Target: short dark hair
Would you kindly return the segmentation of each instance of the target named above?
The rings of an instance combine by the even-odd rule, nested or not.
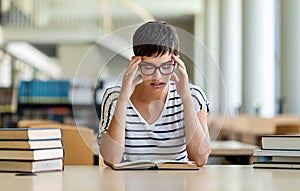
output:
[[[135,56],[155,56],[155,57],[163,55],[167,53],[172,53],[177,56],[179,49],[179,38],[176,29],[170,25],[169,25],[162,21],[155,21],[153,22],[148,22],[140,26],[135,32],[133,36],[133,51]]]

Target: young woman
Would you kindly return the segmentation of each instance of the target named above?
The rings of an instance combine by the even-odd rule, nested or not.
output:
[[[188,76],[184,62],[178,57],[179,42],[178,35],[175,29],[171,26],[163,22],[147,22],[137,29],[133,37],[133,47],[134,55],[127,67],[123,79],[121,87],[112,87],[107,89],[103,97],[99,132],[100,152],[106,164],[109,165],[126,161],[132,161],[144,159],[155,160],[159,159],[180,160],[194,160],[199,167],[206,164],[210,151],[210,141],[207,124],[207,115],[209,103],[203,91],[198,87],[188,83]],[[178,70],[178,75],[173,71]]]

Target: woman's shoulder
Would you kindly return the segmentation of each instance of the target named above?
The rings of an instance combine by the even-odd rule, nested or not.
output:
[[[190,90],[192,91],[203,92],[204,93],[202,89],[203,88],[201,88],[198,86],[194,84],[190,83],[189,86]]]
[[[106,91],[120,91],[121,87],[119,86],[113,86],[106,88]]]
[[[190,84],[190,90],[192,95],[200,96],[205,100],[207,100],[205,92],[198,86],[193,84]]]
[[[120,93],[121,87],[119,86],[111,86],[113,87],[109,87],[105,90],[104,94],[105,96],[118,95]]]

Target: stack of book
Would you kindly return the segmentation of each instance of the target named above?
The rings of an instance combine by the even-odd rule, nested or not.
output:
[[[254,150],[254,156],[259,157],[257,158],[262,158],[265,160],[259,160],[258,162],[254,162],[253,165],[254,168],[287,168],[300,169],[300,135],[270,135],[268,136],[263,136],[262,139],[262,148],[260,149]]]
[[[57,128],[0,128],[0,171],[17,172],[30,172],[32,173],[50,171],[60,171],[64,169],[63,160],[64,152],[62,142],[62,136],[61,129]]]

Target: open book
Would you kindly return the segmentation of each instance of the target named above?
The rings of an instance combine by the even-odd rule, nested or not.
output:
[[[147,160],[136,160],[138,161],[126,162],[115,164],[112,165],[112,168],[116,170],[142,170],[151,169],[172,170],[197,170],[200,168],[192,161],[186,161],[166,160],[157,160],[153,161]]]

